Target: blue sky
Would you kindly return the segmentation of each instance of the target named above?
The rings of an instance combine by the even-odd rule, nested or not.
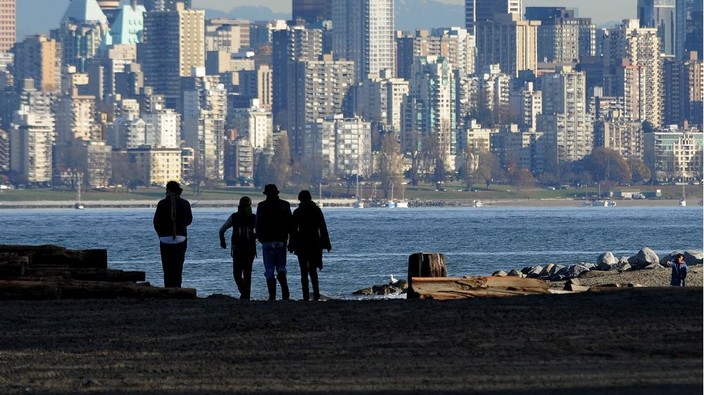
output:
[[[51,29],[58,27],[59,21],[69,4],[69,0],[17,0],[18,21],[17,32],[18,40],[22,40],[26,35],[47,32]],[[579,15],[583,17],[591,17],[596,24],[600,24],[612,21],[618,21],[628,18],[634,18],[636,14],[636,0],[524,0],[524,6],[564,6],[578,9]],[[291,0],[193,0],[194,7],[215,9],[227,12],[236,7],[245,5],[252,6],[262,6],[270,8],[273,12],[291,12]],[[436,0],[450,4],[463,4],[464,0]]]

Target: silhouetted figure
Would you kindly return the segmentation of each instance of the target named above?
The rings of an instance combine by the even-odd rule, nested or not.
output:
[[[324,216],[321,209],[314,203],[309,190],[302,190],[297,197],[301,204],[293,211],[293,228],[289,250],[297,255],[300,268],[303,300],[309,300],[308,276],[310,277],[314,300],[320,300],[318,276],[318,271],[323,269],[323,249],[331,252],[331,245]]]
[[[169,181],[166,186],[166,197],[159,201],[153,219],[154,228],[159,236],[161,257],[164,276],[164,286],[180,288],[182,283],[182,274],[187,246],[187,228],[192,222],[192,215],[190,203],[181,197],[182,189],[177,181]]]
[[[265,275],[270,300],[276,300],[276,279],[280,283],[283,300],[289,300],[289,291],[286,274],[286,263],[287,245],[291,229],[292,216],[289,203],[279,198],[279,192],[275,184],[267,184],[263,192],[267,198],[258,204],[256,215],[256,232],[257,238],[262,244],[263,261],[265,269]]]
[[[240,299],[249,300],[251,293],[251,278],[253,262],[256,255],[256,242],[255,231],[256,215],[252,214],[251,200],[248,196],[244,196],[239,200],[238,211],[230,215],[219,231],[220,245],[223,249],[227,248],[227,244],[225,238],[225,232],[232,227],[231,246],[231,256],[233,260],[233,276],[238,289],[240,293]]]
[[[675,261],[670,264],[672,268],[671,283],[672,286],[685,286],[685,282],[688,270],[688,267],[684,260],[684,256],[682,253],[678,253],[675,257]]]

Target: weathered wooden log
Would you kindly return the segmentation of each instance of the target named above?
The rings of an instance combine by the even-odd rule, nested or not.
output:
[[[23,256],[4,256],[0,258],[0,278],[11,277],[20,277],[24,275],[28,265],[29,259]]]
[[[25,273],[26,277],[49,278],[61,278],[91,281],[122,282],[143,282],[146,278],[145,272],[141,271],[126,271],[109,269],[73,268],[56,268],[43,266],[38,268],[32,267],[28,268]]]
[[[408,263],[408,284],[407,297],[408,299],[417,298],[417,295],[414,290],[412,278],[429,277],[447,277],[447,269],[444,254],[438,253],[414,253],[409,256]]]
[[[0,280],[0,300],[55,300],[60,298],[61,294],[61,290],[57,284],[43,281],[19,280],[8,281],[6,280]]]
[[[483,297],[500,297],[520,295],[539,294],[549,293],[550,284],[543,280],[528,278],[483,276],[473,276],[458,278],[412,278],[417,299],[436,299],[441,300]]]
[[[0,266],[0,278],[10,278],[21,277],[25,275],[26,265],[19,263],[2,263]]]
[[[0,256],[28,256],[30,265],[47,265],[68,266],[74,268],[94,268],[107,269],[107,250],[101,249],[69,250],[63,247],[52,245],[29,246],[25,245],[0,245]]]
[[[189,288],[167,288],[153,287],[148,284],[120,283],[75,280],[50,280],[34,281],[30,280],[10,281],[0,280],[0,300],[7,299],[24,299],[28,300],[47,299],[89,299],[112,298],[169,298],[192,299],[196,297],[196,290]]]

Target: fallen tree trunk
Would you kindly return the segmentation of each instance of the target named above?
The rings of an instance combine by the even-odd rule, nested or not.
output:
[[[196,297],[196,290],[191,288],[168,288],[154,287],[146,283],[139,284],[73,280],[68,279],[64,280],[59,279],[55,280],[16,280],[10,281],[0,280],[0,300],[13,299],[38,300],[47,299],[87,299],[118,298],[122,297],[129,298],[139,297],[144,298],[173,298],[192,299]]]
[[[25,275],[30,277],[43,278],[61,278],[90,281],[121,282],[143,282],[146,278],[145,272],[141,271],[127,271],[108,269],[59,268],[43,267],[39,268],[31,267],[26,270]]]
[[[459,278],[438,277],[434,278],[416,277],[412,279],[413,292],[418,299],[435,299],[439,300],[460,299],[480,297],[500,297],[520,295],[539,294],[549,293],[550,284],[543,280],[528,278],[484,276],[471,276]]]
[[[52,245],[26,246],[28,245],[0,245],[0,257],[19,257],[24,256],[28,257],[30,266],[35,265],[45,265],[66,266],[74,268],[90,268],[107,269],[107,250],[101,249],[69,250],[63,247]]]

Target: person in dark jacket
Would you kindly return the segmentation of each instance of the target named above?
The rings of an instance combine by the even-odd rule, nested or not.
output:
[[[323,269],[323,249],[331,252],[331,245],[325,220],[322,211],[312,200],[312,196],[308,190],[303,190],[298,194],[299,207],[293,211],[293,228],[289,250],[297,255],[300,268],[303,300],[309,301],[308,276],[313,290],[313,299],[317,301],[320,297],[318,277],[318,271]]]
[[[675,257],[675,261],[671,263],[672,270],[671,279],[671,286],[685,286],[685,282],[688,270],[688,267],[684,260],[684,256],[682,253],[678,253]]]
[[[242,300],[249,300],[251,292],[251,278],[253,262],[256,255],[256,246],[255,227],[256,215],[252,214],[251,200],[248,196],[244,196],[239,200],[238,211],[230,215],[219,231],[220,244],[221,248],[226,249],[227,245],[225,238],[225,232],[232,227],[231,246],[231,256],[233,260],[233,276]]]
[[[267,198],[257,205],[256,218],[256,235],[262,246],[263,261],[265,269],[265,276],[270,300],[276,300],[276,281],[279,280],[283,300],[289,300],[289,291],[286,272],[286,263],[287,245],[291,229],[292,216],[289,202],[279,198],[279,192],[275,184],[267,184],[263,192]]]
[[[187,228],[192,222],[192,213],[190,203],[181,197],[182,189],[177,181],[169,181],[166,186],[166,197],[158,202],[153,221],[154,228],[159,237],[161,258],[164,275],[164,286],[180,288],[182,283],[182,274],[187,246]]]

